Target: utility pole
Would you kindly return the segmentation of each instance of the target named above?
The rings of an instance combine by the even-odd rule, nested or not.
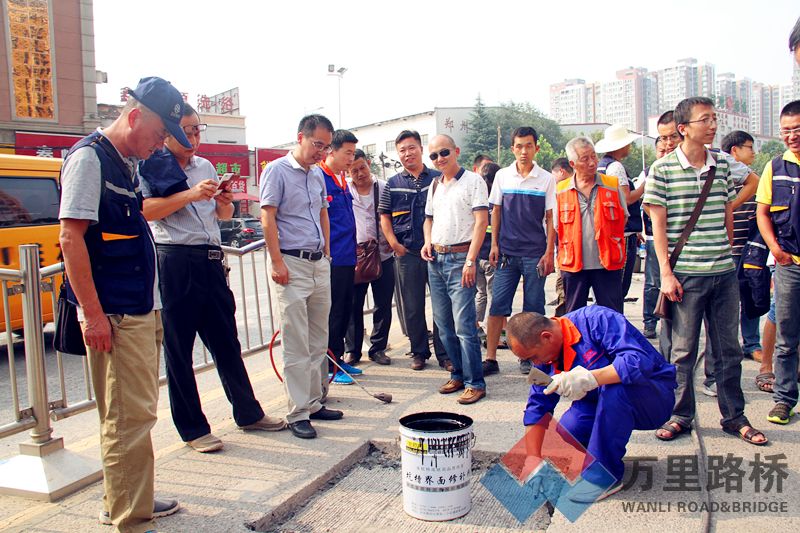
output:
[[[347,70],[347,68],[343,67],[336,69],[334,64],[328,64],[328,75],[338,76],[338,123],[337,125],[340,130],[343,126],[342,127],[341,111],[341,81],[344,74]]]
[[[497,164],[500,164],[501,142],[501,129],[499,123],[497,126],[497,156],[496,158]]]

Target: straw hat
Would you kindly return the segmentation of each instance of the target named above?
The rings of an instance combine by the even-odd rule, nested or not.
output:
[[[635,141],[640,136],[628,132],[627,128],[621,125],[612,125],[605,129],[603,138],[594,146],[597,153],[609,153],[624,147]]]

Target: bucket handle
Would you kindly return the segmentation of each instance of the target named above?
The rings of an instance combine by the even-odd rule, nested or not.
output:
[[[477,441],[477,440],[476,436],[474,432],[471,433],[470,441],[468,446],[471,451],[475,446]]]

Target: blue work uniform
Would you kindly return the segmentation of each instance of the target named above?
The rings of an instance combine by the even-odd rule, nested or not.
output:
[[[632,430],[650,430],[658,428],[669,420],[675,402],[676,370],[622,314],[602,306],[594,305],[576,310],[556,319],[561,326],[564,337],[562,358],[552,364],[536,366],[541,370],[551,375],[580,366],[592,370],[612,365],[621,379],[621,383],[600,386],[580,400],[575,401],[559,420],[559,431],[566,430],[585,448],[587,452],[617,480],[621,482],[624,472],[623,459]],[[560,398],[558,394],[544,395],[544,386],[532,385],[524,416],[525,426],[537,424],[546,413],[552,414]],[[591,482],[592,471],[587,471],[590,463],[584,465],[584,478]]]

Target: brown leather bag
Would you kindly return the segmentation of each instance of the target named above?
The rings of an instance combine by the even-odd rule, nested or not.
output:
[[[712,166],[709,171],[698,201],[670,256],[670,266],[673,270],[680,254],[690,235],[694,228],[710,192],[715,177],[716,167]],[[672,301],[668,299],[663,292],[659,292],[658,299],[653,313],[660,318],[672,320]]]
[[[371,239],[365,242],[357,244],[357,263],[355,269],[355,273],[354,284],[362,284],[377,280],[382,274],[382,264],[380,254],[380,248],[378,240]],[[373,192],[373,199],[375,215],[376,229],[376,235],[379,239],[380,233],[380,229],[378,223],[378,213],[377,209],[378,201],[378,185],[375,181]]]

